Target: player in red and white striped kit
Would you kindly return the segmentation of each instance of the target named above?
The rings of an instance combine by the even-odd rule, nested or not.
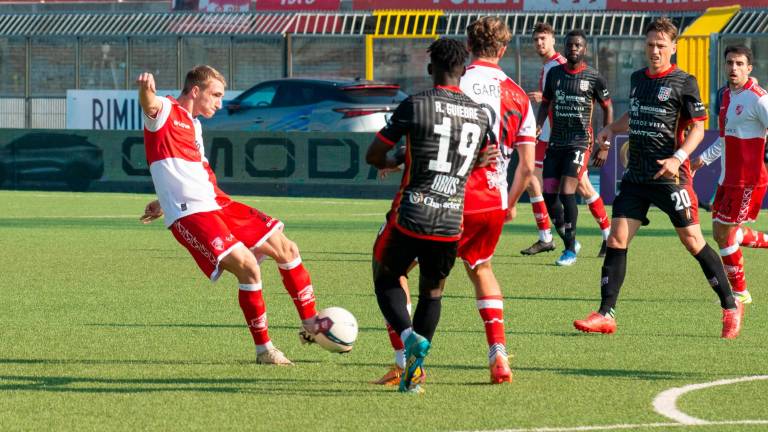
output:
[[[262,284],[259,263],[266,255],[276,260],[286,290],[293,299],[303,325],[299,333],[303,342],[313,342],[316,313],[314,292],[309,275],[302,263],[298,247],[283,234],[283,223],[247,205],[234,201],[218,187],[216,178],[204,154],[201,126],[197,116],[209,118],[220,108],[226,84],[224,77],[212,67],[203,64],[187,72],[183,92],[178,98],[156,96],[155,80],[151,73],[141,73],[137,79],[140,104],[144,113],[144,134],[146,155],[158,200],[149,202],[141,219],[145,224],[165,214],[165,224],[180,244],[187,248],[199,267],[214,282],[226,270],[233,274],[239,282],[239,303],[256,346],[257,362],[264,364],[291,365],[290,360],[272,344],[268,334],[266,309],[262,294]]]
[[[562,238],[562,230],[565,223],[562,204],[556,203],[554,214],[550,215],[546,206],[543,195],[543,182],[542,175],[543,163],[547,148],[551,129],[548,118],[544,123],[540,132],[536,146],[535,169],[534,176],[527,189],[539,233],[539,239],[531,246],[520,252],[525,255],[534,255],[541,252],[548,252],[554,250],[555,246],[550,226],[550,216]],[[547,74],[552,68],[566,63],[566,59],[555,50],[554,30],[548,23],[537,23],[533,31],[533,41],[535,50],[542,60],[543,64],[541,71],[538,90],[527,93],[534,103],[541,103],[543,91]],[[581,175],[576,192],[587,202],[590,211],[601,230],[603,241],[598,256],[604,256],[606,247],[606,240],[610,231],[610,221],[601,197],[591,184],[587,175]],[[596,161],[604,160],[607,156],[607,150],[598,152]]]
[[[764,160],[768,122],[768,93],[749,76],[752,71],[752,50],[745,46],[739,45],[725,48],[725,69],[728,74],[728,86],[724,91],[719,112],[720,139],[703,153],[694,163],[694,168],[711,163],[721,155],[721,174],[713,206],[713,235],[719,246],[721,258],[734,294],[743,304],[752,303],[752,297],[747,289],[744,271],[744,259],[739,245],[754,248],[768,248],[768,236],[741,224],[754,222],[759,213],[768,182],[768,173],[764,164]]]

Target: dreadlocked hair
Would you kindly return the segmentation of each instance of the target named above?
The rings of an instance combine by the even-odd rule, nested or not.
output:
[[[430,55],[430,59],[433,64],[438,66],[447,71],[451,71],[464,66],[468,57],[468,51],[464,44],[457,39],[441,38],[432,43],[427,50]]]

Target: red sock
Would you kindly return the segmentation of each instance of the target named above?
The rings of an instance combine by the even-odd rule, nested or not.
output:
[[[550,230],[550,223],[549,216],[544,199],[541,195],[537,197],[530,197],[531,204],[533,209],[533,212],[538,230]]]
[[[304,267],[300,257],[293,261],[286,263],[278,263],[278,267],[281,275],[284,287],[291,297],[293,301],[301,319],[304,320],[314,317],[317,313],[315,303],[315,297],[309,274]]]
[[[743,235],[743,239],[740,244],[745,247],[754,248],[768,248],[768,235],[765,233],[757,231],[747,227],[741,227]]]
[[[262,286],[260,282],[256,284],[239,284],[239,303],[254,341],[255,345],[263,345],[270,342],[268,331],[266,309],[262,294]]]
[[[607,214],[602,198],[597,194],[590,198],[586,201],[588,205],[589,209],[595,220],[598,224],[601,230],[605,230],[610,228],[610,220]]]
[[[506,345],[503,316],[503,296],[487,296],[478,298],[476,302],[480,315],[484,322],[485,329],[488,345],[499,344]]]
[[[740,292],[746,290],[746,283],[743,264],[743,255],[737,243],[726,248],[720,250],[720,254],[723,262],[725,271],[733,291]]]
[[[401,339],[399,334],[393,329],[389,323],[386,323],[386,326],[391,346],[395,351],[404,349],[404,345]]]

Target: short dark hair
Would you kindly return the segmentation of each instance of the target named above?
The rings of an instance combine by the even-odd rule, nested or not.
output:
[[[575,37],[580,37],[587,41],[587,36],[585,32],[583,30],[579,29],[575,29],[566,34],[566,41],[568,38]]]
[[[464,66],[468,57],[468,52],[466,46],[458,40],[449,38],[442,37],[432,43],[427,50],[430,55],[431,63],[448,72],[453,71],[460,67]]]
[[[732,54],[744,55],[747,59],[748,65],[752,65],[753,61],[753,54],[752,50],[748,47],[744,45],[738,44],[740,45],[730,45],[725,48],[724,54],[724,58],[727,58],[728,54],[734,53]]]
[[[654,19],[646,28],[645,33],[646,37],[650,32],[655,31],[658,33],[665,33],[670,37],[671,41],[675,42],[677,38],[678,34],[678,30],[670,18],[664,16]]]
[[[468,45],[473,54],[478,57],[497,57],[503,48],[506,47],[511,39],[511,34],[505,22],[500,18],[493,16],[486,16],[478,19],[469,25],[466,29]]]
[[[542,33],[546,33],[550,34],[554,36],[554,31],[553,27],[549,24],[545,22],[540,22],[536,24],[535,24],[533,28],[532,34]]]

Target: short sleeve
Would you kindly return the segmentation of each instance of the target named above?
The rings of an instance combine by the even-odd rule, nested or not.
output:
[[[596,78],[595,87],[595,98],[602,106],[606,106],[611,99],[611,94],[607,87],[607,81],[603,76],[598,74]]]
[[[546,76],[545,81],[542,97],[543,100],[549,102],[554,98],[554,93],[553,86],[551,76],[555,68],[553,68],[548,71]]]
[[[413,119],[413,102],[411,96],[400,103],[385,127],[381,129],[377,135],[381,140],[390,145],[394,145],[396,143],[411,130]]]
[[[161,96],[157,96],[157,99],[161,101],[162,106],[154,118],[150,117],[144,113],[143,114],[144,123],[146,128],[151,132],[155,132],[163,127],[170,114],[171,108],[171,103],[169,99]]]
[[[526,100],[526,104],[520,126],[515,139],[515,145],[528,144],[536,144],[536,124],[535,117],[533,114],[533,110],[529,100]]]
[[[706,120],[707,116],[706,106],[702,103],[698,86],[695,76],[689,75],[682,86],[681,93],[682,104],[681,109],[681,117],[690,119],[692,121],[699,121]]]
[[[762,123],[763,128],[768,129],[768,94],[763,94],[757,101],[756,106],[755,104],[756,110],[756,116],[758,120]]]

